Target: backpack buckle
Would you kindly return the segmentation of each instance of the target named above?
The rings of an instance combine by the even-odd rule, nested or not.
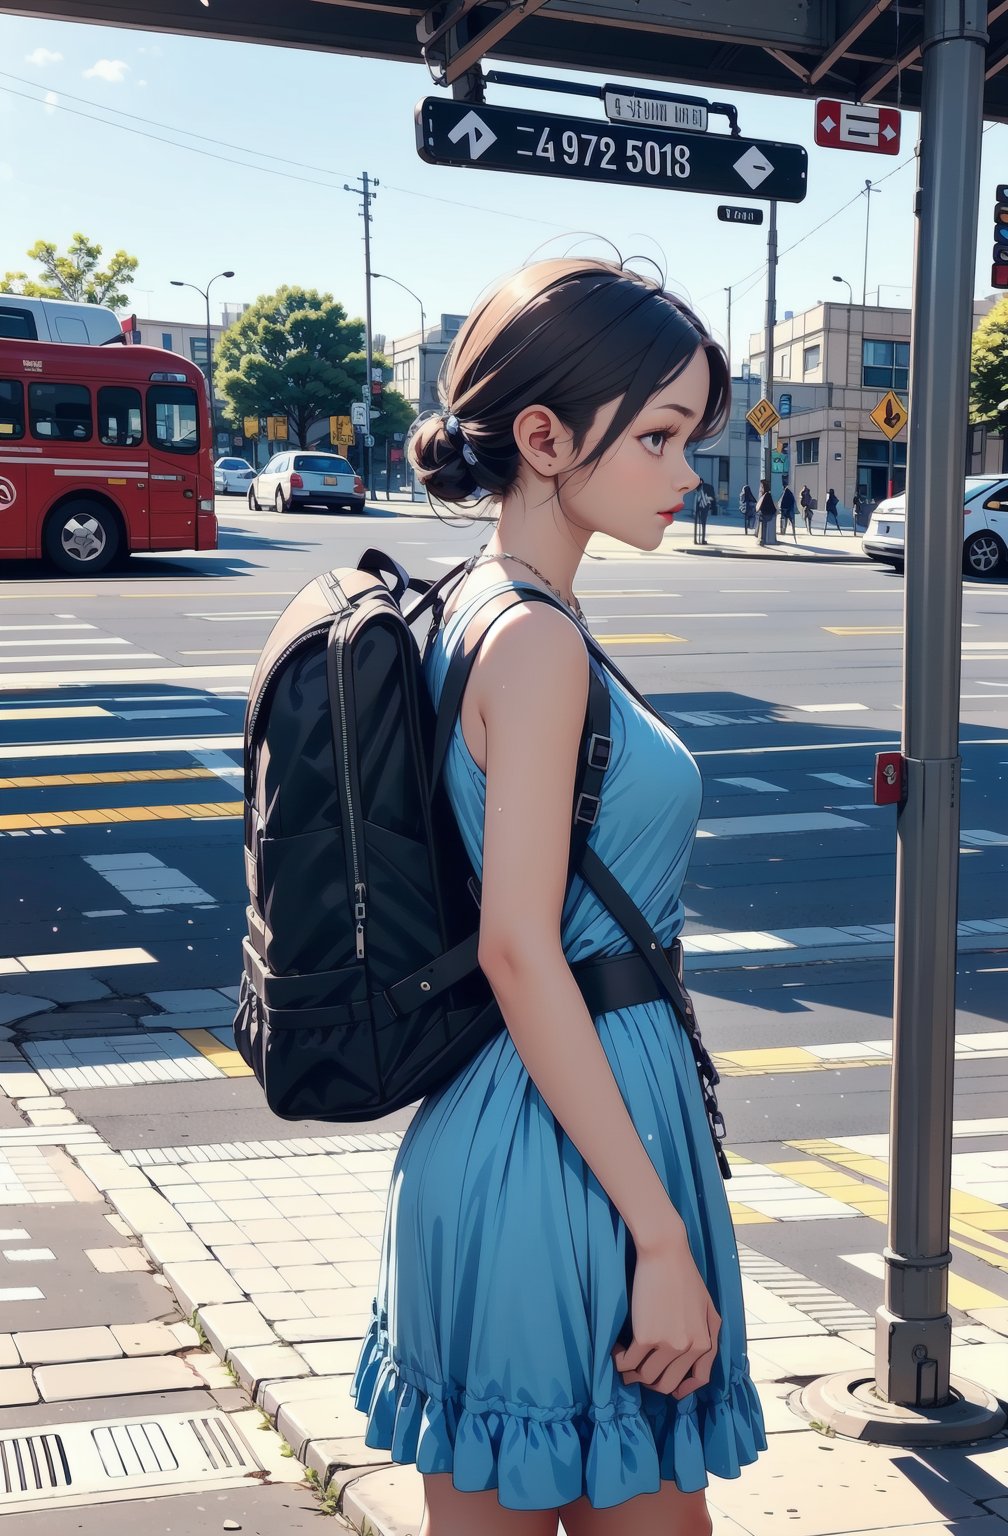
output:
[[[471,875],[467,881],[467,888],[478,910],[481,910],[481,890],[480,885],[475,876]]]
[[[590,767],[604,772],[608,769],[611,756],[612,746],[611,737],[593,733],[588,743],[587,758]]]
[[[573,817],[575,824],[594,826],[597,819],[601,802],[599,797],[580,793]]]

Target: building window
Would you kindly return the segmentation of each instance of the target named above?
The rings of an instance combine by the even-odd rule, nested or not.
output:
[[[161,340],[161,345],[164,350],[173,350],[173,337],[172,332],[168,331],[162,333]]]
[[[906,393],[908,388],[910,346],[908,342],[888,341],[865,339],[863,343],[862,381],[864,387],[876,387]]]
[[[819,464],[819,437],[814,437],[796,439],[796,464],[800,466]]]
[[[92,437],[92,415],[90,391],[84,386],[64,384],[32,383],[29,387],[29,409],[31,432],[37,438],[84,441]]]
[[[195,336],[190,339],[190,350],[192,361],[200,367],[205,367],[207,360],[207,340],[205,336]]]
[[[863,501],[867,500],[873,504],[889,496],[891,483],[893,495],[900,494],[905,489],[906,471],[906,443],[889,443],[875,439],[858,439],[856,488]]]
[[[821,348],[819,344],[805,347],[803,353],[803,372],[806,374],[816,370],[820,367],[821,359]]]
[[[776,372],[778,377],[785,378],[790,377],[790,348],[778,354],[776,365]]]

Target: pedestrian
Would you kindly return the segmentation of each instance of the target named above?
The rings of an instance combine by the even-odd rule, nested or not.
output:
[[[426,1536],[556,1531],[613,1531],[612,1506],[626,1531],[707,1530],[706,1473],[733,1478],[767,1446],[761,1408],[749,1374],[737,1244],[694,1059],[666,996],[595,1013],[585,1002],[567,959],[625,949],[618,921],[595,899],[564,902],[570,852],[571,794],[590,681],[585,628],[573,587],[590,536],[600,532],[638,552],[657,551],[669,520],[699,480],[683,453],[722,431],[732,399],[727,361],[698,318],[659,283],[608,261],[577,258],[534,262],[484,296],[456,337],[439,384],[443,413],[421,421],[408,451],[432,499],[466,506],[477,479],[498,498],[493,534],[448,595],[424,649],[424,678],[436,706],[454,657],[483,635],[449,739],[443,786],[473,866],[480,871],[479,959],[502,1013],[502,1029],[418,1108],[394,1158],[372,1319],[350,1390],[367,1421],[367,1443],[423,1471]],[[613,754],[618,785],[600,773],[590,841],[671,944],[683,925],[682,887],[701,803],[700,773],[688,751],[644,703],[602,672],[612,714],[612,737],[594,738],[593,755]],[[571,613],[530,597],[550,594]]]
[[[712,490],[706,482],[702,482],[695,493],[694,506],[693,543],[706,545],[707,541],[706,533],[708,520],[714,501]]]
[[[855,537],[858,533],[859,529],[859,521],[862,504],[862,499],[856,490],[852,498],[851,509],[853,530]]]
[[[815,503],[809,487],[806,483],[802,488],[800,494],[800,503],[807,532],[810,536],[812,532],[812,515]]]
[[[831,518],[839,534],[842,534],[838,513],[839,509],[839,503],[833,488],[829,488],[825,504],[825,513],[823,533],[825,537]]]
[[[756,498],[750,486],[747,482],[740,491],[739,503],[744,522],[744,532],[749,533],[756,525]]]
[[[777,507],[769,488],[768,482],[764,479],[760,481],[760,495],[756,506],[756,510],[759,520],[758,542],[764,546],[769,543],[769,533],[773,523],[777,516]]]
[[[797,543],[795,522],[797,503],[793,492],[787,484],[785,484],[780,501],[780,533],[786,534],[788,523],[790,524],[793,540]]]

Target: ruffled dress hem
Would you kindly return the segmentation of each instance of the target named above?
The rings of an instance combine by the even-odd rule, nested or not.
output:
[[[714,1396],[704,1388],[681,1400],[618,1382],[615,1400],[608,1403],[580,1403],[543,1409],[498,1398],[478,1399],[464,1389],[424,1379],[392,1359],[389,1336],[375,1316],[364,1342],[350,1391],[357,1408],[367,1415],[366,1446],[390,1451],[393,1462],[414,1463],[421,1473],[450,1473],[458,1491],[477,1492],[496,1489],[502,1507],[527,1510],[559,1508],[586,1495],[594,1508],[610,1508],[641,1494],[657,1492],[662,1481],[673,1481],[682,1492],[695,1492],[708,1486],[708,1473],[731,1480],[767,1449],[762,1410],[745,1358],[731,1369],[726,1393]]]

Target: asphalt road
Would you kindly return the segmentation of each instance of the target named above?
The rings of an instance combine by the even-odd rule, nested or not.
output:
[[[876,565],[822,565],[615,551],[587,560],[578,587],[591,628],[697,755],[705,780],[704,814],[685,892],[692,986],[707,1046],[717,1054],[811,1049],[816,1058],[740,1057],[718,1090],[733,1150],[762,1163],[785,1162],[791,1140],[880,1136],[888,1127],[891,1012],[895,812],[870,803],[873,754],[899,742],[902,576]],[[236,499],[218,501],[222,547],[214,554],[135,557],[128,571],[76,582],[25,566],[0,570],[0,776],[0,949],[0,1024],[17,1012],[20,997],[40,998],[39,1012],[16,1028],[40,1047],[174,1024],[157,1010],[157,994],[237,985],[245,903],[238,774],[245,687],[260,646],[285,603],[321,567],[352,564],[369,544],[385,547],[413,572],[435,577],[487,539],[485,524],[443,523],[378,504],[370,517],[252,514]],[[964,585],[963,788],[960,914],[965,923],[1007,920],[1008,582]],[[291,1135],[264,1107],[257,1084],[243,1077],[86,1088],[65,1093],[68,1105],[118,1148]],[[842,1256],[847,1248],[878,1249],[882,1227],[856,1234],[834,1220],[789,1220],[746,1228],[746,1243],[816,1276],[868,1311],[877,1303],[877,1279]],[[1007,1029],[1008,921],[1003,931],[970,928],[963,938],[958,998],[960,1040]],[[1003,1116],[1008,1080],[1004,1055],[957,1061],[956,1152],[1003,1145],[1004,1132],[967,1124]],[[990,1287],[998,1273],[977,1258],[956,1254],[960,1272]]]

